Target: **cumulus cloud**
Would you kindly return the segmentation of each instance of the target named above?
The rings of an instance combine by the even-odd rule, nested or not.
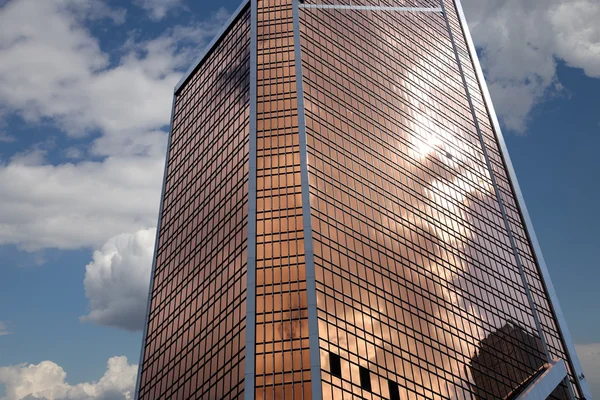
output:
[[[141,38],[133,34],[126,38],[118,53],[106,53],[85,25],[91,19],[108,18],[117,23],[123,22],[124,13],[96,0],[22,0],[7,3],[0,10],[0,26],[4,27],[0,40],[0,123],[2,129],[0,141],[19,140],[2,121],[2,115],[19,115],[32,126],[40,122],[53,124],[73,138],[94,135],[94,140],[86,147],[80,146],[62,154],[66,159],[77,161],[51,165],[46,159],[46,149],[37,146],[0,164],[0,244],[14,244],[28,251],[50,248],[71,249],[85,247],[100,248],[109,238],[124,232],[133,232],[155,226],[166,145],[165,127],[169,121],[173,87],[205,43],[228,17],[223,10],[192,26],[176,26],[153,38]]]
[[[151,18],[155,20],[159,20],[165,17],[169,11],[179,8],[183,6],[182,0],[135,0],[134,3],[146,10],[149,14]]]
[[[138,230],[135,234],[122,234],[112,238],[98,251],[94,252],[93,261],[87,265],[84,283],[85,291],[88,298],[90,311],[82,320],[133,331],[142,329],[145,317],[156,229]]]
[[[474,41],[482,51],[481,60],[496,108],[505,125],[511,130],[521,133],[525,132],[530,113],[535,105],[555,94],[562,92],[563,88],[557,76],[557,61],[561,60],[571,67],[582,68],[585,74],[593,78],[600,78],[600,25],[596,24],[600,17],[600,3],[594,0],[576,0],[572,1],[546,0],[521,1],[517,0],[495,0],[491,1],[463,0],[465,11]]]
[[[588,384],[594,398],[600,398],[600,343],[591,343],[593,344],[577,345],[575,346],[577,351],[582,368]]]
[[[37,399],[58,400],[94,400],[133,399],[134,395],[137,366],[128,363],[127,357],[111,357],[107,363],[107,370],[98,382],[71,385],[65,381],[67,375],[63,368],[51,361],[43,361],[38,364],[23,364],[14,366],[0,367],[0,384],[5,384],[5,396],[3,400]]]

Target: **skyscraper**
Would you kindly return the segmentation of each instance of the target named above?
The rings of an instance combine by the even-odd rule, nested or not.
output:
[[[243,2],[219,35],[175,89],[172,120],[147,321],[136,393],[140,399],[543,399],[591,399],[522,198],[460,4],[459,0],[253,0]]]

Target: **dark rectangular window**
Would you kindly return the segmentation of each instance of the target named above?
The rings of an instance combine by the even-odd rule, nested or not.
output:
[[[331,375],[341,378],[341,360],[339,355],[330,352],[329,354],[330,370]]]
[[[390,397],[389,396],[390,400],[400,400],[400,396],[399,389],[397,383],[391,380],[388,380],[388,385]]]
[[[360,378],[360,382],[361,386],[364,390],[371,391],[371,386],[370,373],[368,369],[361,366],[359,368]]]

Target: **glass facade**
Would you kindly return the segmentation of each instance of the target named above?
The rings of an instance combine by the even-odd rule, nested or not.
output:
[[[257,201],[256,222],[257,226],[256,255],[256,399],[310,399],[311,390],[309,356],[306,276],[302,211],[297,97],[296,89],[292,11],[291,1],[271,0],[258,0],[257,5],[257,72],[256,157]]]
[[[255,399],[270,400],[305,399],[512,399],[556,360],[564,360],[569,374],[548,398],[560,400],[584,398],[522,215],[502,150],[455,0],[248,0],[199,63],[176,90],[147,327],[137,391],[139,398]]]
[[[301,11],[304,87],[309,155],[312,225],[314,234],[320,345],[322,355],[324,398],[366,397],[390,399],[390,383],[399,385],[401,399],[459,398],[503,398],[547,362],[539,339],[529,340],[538,333],[500,209],[451,42],[442,13],[389,11],[367,12],[357,10],[308,7]],[[521,220],[466,47],[451,0],[445,4],[458,45],[471,96],[476,92],[475,110],[510,219],[510,229],[517,234],[520,257],[525,263],[529,285],[533,286],[537,309],[546,310],[544,332],[554,356],[565,357]],[[497,338],[496,345],[517,350],[505,356],[506,367],[496,368],[477,361],[489,355],[489,347],[481,343],[500,330],[514,334]],[[338,353],[343,361],[341,378],[327,373],[328,352]],[[367,394],[361,387],[360,366],[369,369],[371,384]],[[430,1],[402,4],[419,7],[434,6]],[[473,376],[485,376],[486,384],[478,385]],[[506,328],[516,322],[522,335]],[[375,0],[361,5],[378,5]]]
[[[139,399],[237,399],[243,397],[245,360],[248,197],[249,119],[250,14],[248,10],[237,20],[210,55],[176,95],[175,100],[166,176],[147,330],[138,385]]]

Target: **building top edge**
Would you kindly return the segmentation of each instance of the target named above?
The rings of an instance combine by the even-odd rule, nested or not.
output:
[[[174,93],[176,96],[182,87],[189,79],[194,72],[201,66],[203,62],[233,25],[242,14],[251,1],[249,0],[243,0],[227,21],[223,25],[219,31],[205,48],[199,57],[194,62],[191,67],[187,70],[174,89]]]

